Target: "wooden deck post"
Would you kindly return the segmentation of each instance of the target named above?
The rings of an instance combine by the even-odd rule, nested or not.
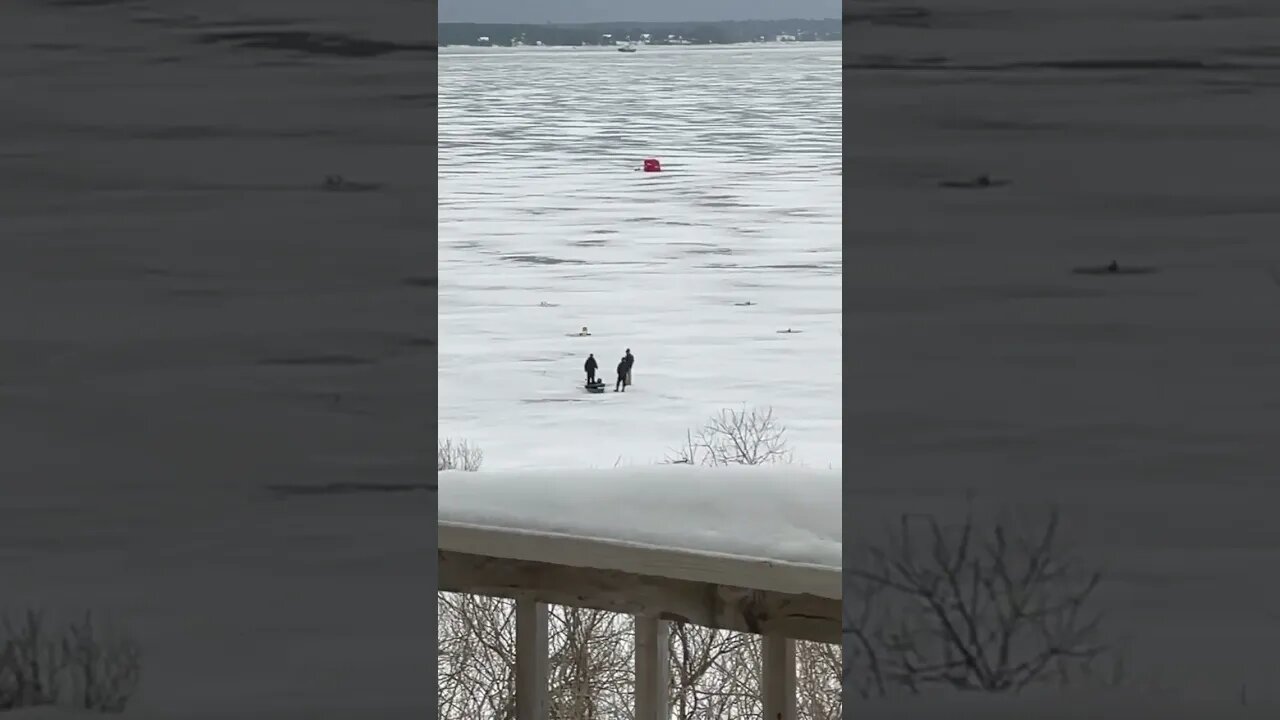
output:
[[[781,636],[765,634],[762,641],[761,689],[765,720],[796,720],[796,685],[795,640]]]
[[[547,701],[549,652],[548,641],[548,608],[546,604],[537,602],[530,598],[522,597],[516,599],[516,685],[515,692],[517,720],[547,720]]]
[[[668,689],[669,663],[669,623],[649,616],[635,616],[635,720],[670,720],[670,701]]]

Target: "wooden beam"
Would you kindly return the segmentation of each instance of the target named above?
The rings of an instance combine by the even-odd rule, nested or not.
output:
[[[669,645],[670,629],[669,622],[652,617],[636,616],[635,621],[635,720],[670,720],[669,674]]]
[[[796,720],[796,685],[795,640],[777,635],[765,635],[763,639],[761,677],[762,700],[765,720]]]
[[[438,549],[489,557],[540,562],[576,567],[608,569],[635,574],[762,590],[838,599],[842,598],[842,574],[839,565],[833,567],[770,561],[766,559],[729,556],[597,539],[528,532],[497,527],[485,527],[440,521],[437,531]]]
[[[529,596],[543,603],[599,609],[754,634],[775,634],[791,638],[836,644],[841,640],[841,603],[839,599],[744,588],[531,561],[495,558],[441,550],[439,554],[439,589],[443,591],[507,597]]]
[[[515,692],[517,720],[547,720],[547,700],[549,655],[548,638],[548,606],[530,597],[521,597],[516,599],[516,685]]]

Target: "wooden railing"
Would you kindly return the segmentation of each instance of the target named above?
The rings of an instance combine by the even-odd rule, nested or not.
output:
[[[839,569],[791,564],[619,544],[590,539],[556,537],[440,523],[440,590],[512,598],[516,601],[516,703],[518,720],[547,720],[548,662],[548,605],[554,604],[627,613],[635,616],[635,720],[670,720],[668,637],[672,620],[763,636],[759,685],[765,720],[794,720],[796,711],[796,640],[839,643],[840,616]]]

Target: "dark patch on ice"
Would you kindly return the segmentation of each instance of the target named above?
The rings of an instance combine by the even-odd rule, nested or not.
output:
[[[1026,68],[1031,69],[1076,70],[1198,70],[1247,69],[1248,66],[1236,63],[1216,62],[1187,58],[1099,58],[1097,59],[1083,59],[1023,62],[1009,64],[1001,67],[1012,69]]]
[[[351,58],[369,58],[404,52],[435,52],[435,45],[422,43],[416,44],[377,40],[330,32],[282,31],[239,31],[207,32],[197,35],[197,41],[206,44],[228,43],[247,48],[295,52],[318,56],[327,56]]]
[[[337,367],[360,366],[376,364],[376,359],[355,355],[339,353],[322,354],[289,356],[280,356],[262,359],[258,364],[270,366],[299,366],[322,367]]]
[[[557,258],[547,256],[528,254],[523,254],[519,255],[504,255],[502,259],[510,261],[529,264],[548,265],[566,264],[575,265],[583,265],[588,263],[581,260]]]
[[[438,278],[435,276],[410,276],[402,279],[402,284],[413,287],[429,287],[433,288],[438,286]]]
[[[382,188],[382,184],[380,183],[353,181],[345,178],[341,175],[333,174],[326,177],[320,186],[322,190],[330,192],[369,192],[378,190]]]
[[[775,331],[779,334],[799,334],[803,332],[802,330],[796,330],[789,328],[782,330]]]
[[[708,199],[698,201],[699,205],[710,208],[741,208],[750,207],[752,206],[737,199]]]
[[[943,56],[925,56],[907,57],[885,54],[860,54],[844,66],[846,67],[857,66],[868,69],[885,68],[896,68],[902,66],[942,66],[950,62],[950,58]]]
[[[724,255],[733,254],[734,251],[730,248],[720,247],[713,247],[709,248],[696,248],[688,251],[689,254],[715,254]]]
[[[1122,265],[1118,266],[1104,265],[1099,266],[1085,266],[1077,267],[1072,269],[1073,274],[1094,275],[1107,276],[1152,274],[1157,272],[1157,268],[1146,266],[1134,266]]]
[[[537,398],[533,399],[523,399],[519,402],[526,404],[545,403],[561,403],[582,402],[582,398]]]
[[[281,497],[306,496],[326,496],[360,494],[381,494],[429,491],[434,493],[437,489],[437,484],[433,482],[393,483],[375,483],[335,482],[333,483],[312,485],[298,484],[273,484],[266,486],[268,490]]]
[[[989,189],[1003,187],[1010,185],[1012,181],[1005,179],[992,178],[988,176],[980,176],[966,180],[951,180],[941,181],[938,183],[939,187],[954,189]]]
[[[618,230],[606,229],[595,229],[590,231],[591,234],[606,235],[618,234]]]
[[[758,304],[751,301],[746,301],[744,302],[740,302],[734,303],[735,306],[742,307],[748,307],[757,305]]]
[[[586,239],[582,240],[573,241],[569,244],[576,246],[583,247],[594,247],[607,245],[609,241],[604,239]]]
[[[770,264],[751,266],[754,269],[802,270],[821,270],[841,267],[837,265],[798,263],[791,264]]]

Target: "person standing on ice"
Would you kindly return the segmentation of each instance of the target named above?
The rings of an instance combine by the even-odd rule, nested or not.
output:
[[[587,378],[587,384],[592,384],[595,380],[595,375],[598,368],[598,364],[593,354],[589,354],[584,366]]]
[[[628,347],[622,360],[626,363],[625,381],[624,386],[628,386],[632,384],[632,369],[635,359]]]
[[[615,392],[621,391],[625,393],[627,375],[630,367],[626,358],[624,357],[619,362],[616,369],[617,377],[615,385]]]

